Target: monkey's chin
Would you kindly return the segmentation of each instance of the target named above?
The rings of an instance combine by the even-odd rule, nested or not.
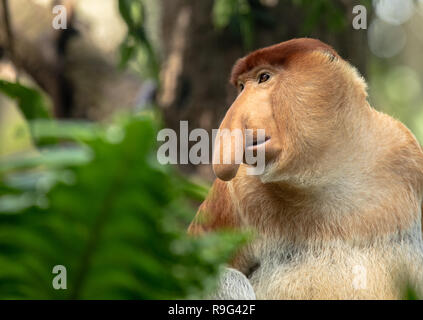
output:
[[[266,165],[264,172],[259,176],[260,181],[263,183],[267,183],[276,182],[280,180],[280,179],[277,174],[278,170],[278,163],[275,161],[272,162]]]

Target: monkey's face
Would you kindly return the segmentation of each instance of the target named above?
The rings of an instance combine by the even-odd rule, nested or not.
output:
[[[277,157],[281,150],[278,125],[275,115],[272,95],[279,86],[279,82],[280,68],[269,65],[262,65],[240,76],[237,83],[238,95],[228,111],[220,126],[219,131],[228,130],[232,132],[240,129],[242,133],[241,144],[236,145],[234,135],[225,138],[233,140],[221,144],[220,148],[216,147],[214,156],[213,167],[215,173],[221,180],[231,180],[236,174],[240,163],[236,164],[235,153],[237,151],[245,154],[249,149],[255,157],[260,153],[264,153],[265,159],[267,163],[274,160]],[[228,151],[230,154],[231,164],[223,164],[223,158]],[[259,129],[264,130],[264,134],[258,135]],[[240,151],[239,146],[246,148]],[[216,164],[218,157],[220,164]]]
[[[236,76],[231,81],[238,88],[238,96],[229,109],[219,129],[241,129],[245,143],[247,129],[251,129],[255,132],[259,129],[265,129],[265,138],[259,139],[253,136],[252,143],[246,143],[246,149],[250,148],[257,152],[265,152],[266,168],[264,174],[267,180],[273,180],[269,175],[297,175],[304,171],[321,170],[331,165],[326,156],[341,143],[344,132],[343,124],[349,115],[345,107],[345,93],[353,85],[349,78],[351,72],[347,63],[341,59],[333,50],[320,42],[314,43],[316,50],[299,46],[297,41],[317,41],[312,39],[296,39],[255,52],[237,62],[234,68]],[[234,157],[236,148],[232,138],[230,151],[220,146],[215,151],[213,168],[216,175],[223,180],[230,180],[236,175],[238,168]],[[226,152],[230,152],[231,159],[231,164],[216,164],[216,151],[220,157]],[[294,43],[295,49],[291,48]]]

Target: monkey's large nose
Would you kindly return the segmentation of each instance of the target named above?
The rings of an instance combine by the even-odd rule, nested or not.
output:
[[[216,176],[221,180],[228,181],[234,178],[243,159],[244,151],[244,136],[241,130],[234,131],[220,128],[216,138],[213,156],[213,170]]]
[[[213,160],[213,170],[216,176],[221,180],[228,181],[232,179],[236,176],[238,169],[244,158],[245,134],[245,111],[242,107],[246,104],[243,99],[239,100],[240,95],[231,106],[227,112],[219,128],[214,145]]]
[[[218,178],[224,181],[229,181],[233,179],[236,175],[239,167],[239,165],[215,164],[213,164],[213,171]]]

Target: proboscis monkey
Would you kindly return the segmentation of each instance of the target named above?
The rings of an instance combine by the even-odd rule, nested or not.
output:
[[[254,239],[237,253],[230,266],[246,276],[258,299],[391,299],[402,298],[404,286],[408,283],[420,292],[423,285],[423,248],[421,222],[423,189],[423,152],[412,133],[400,122],[372,108],[367,101],[366,84],[355,68],[344,60],[329,46],[315,39],[295,39],[258,50],[237,61],[232,72],[231,81],[238,89],[238,95],[222,121],[220,129],[265,129],[266,139],[255,143],[255,149],[265,149],[266,165],[262,175],[246,175],[246,164],[214,164],[213,169],[217,177],[209,195],[203,203],[189,229],[194,234],[225,228],[252,229],[255,233]],[[229,290],[238,291],[236,283]]]

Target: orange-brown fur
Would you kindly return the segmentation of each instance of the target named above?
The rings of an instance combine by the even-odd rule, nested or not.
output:
[[[398,121],[371,108],[368,103],[365,83],[353,67],[339,57],[333,49],[317,40],[309,39],[295,39],[271,47],[259,50],[238,61],[233,70],[231,80],[236,87],[241,82],[246,85],[229,110],[220,128],[264,128],[271,136],[271,143],[266,150],[267,170],[260,176],[246,175],[246,166],[215,165],[214,169],[217,175],[228,181],[216,180],[210,195],[201,206],[189,232],[196,233],[224,228],[253,229],[257,237],[239,252],[231,265],[249,276],[258,298],[265,299],[310,299],[401,298],[400,280],[407,276],[419,291],[423,286],[423,254],[421,214],[423,191],[423,153],[413,134]],[[365,266],[367,274],[366,289],[353,288],[355,265]],[[263,68],[271,73],[270,83],[256,84],[256,76]]]

